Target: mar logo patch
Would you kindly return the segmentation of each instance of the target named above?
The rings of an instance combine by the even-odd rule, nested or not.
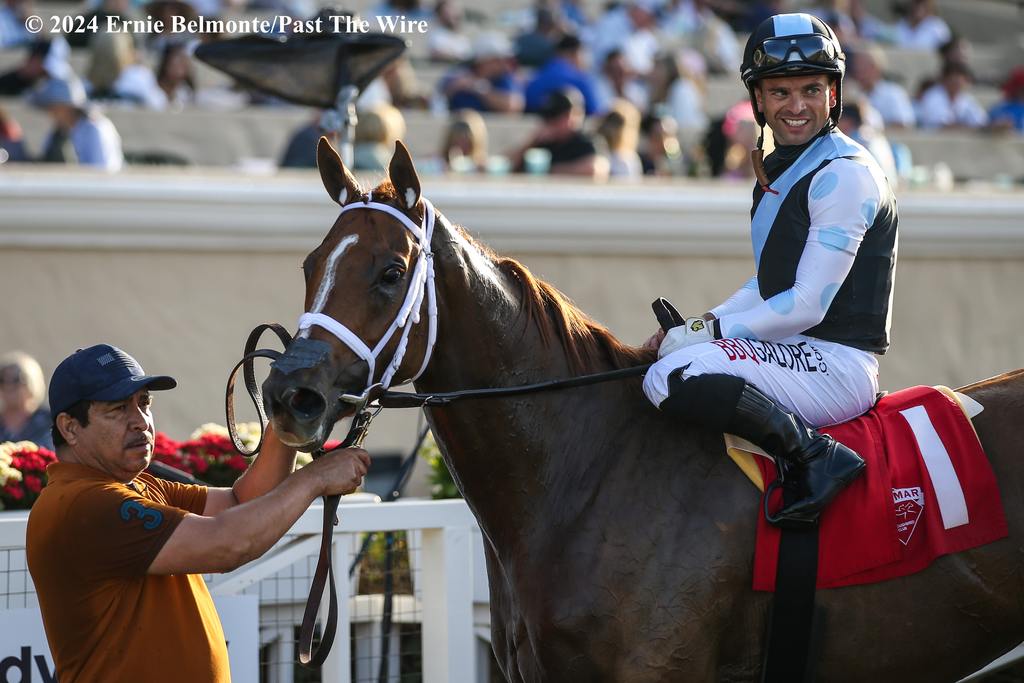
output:
[[[143,528],[147,530],[151,530],[155,529],[161,525],[163,520],[163,515],[161,511],[155,509],[149,508],[134,500],[125,500],[120,508],[120,516],[126,522],[130,522],[134,518],[141,520]]]
[[[897,534],[900,541],[904,546],[908,544],[916,528],[917,522],[923,512],[925,502],[923,492],[920,487],[911,487],[907,488],[893,488],[892,491],[895,510]]]

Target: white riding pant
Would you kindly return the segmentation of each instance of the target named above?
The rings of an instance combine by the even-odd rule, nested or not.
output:
[[[644,393],[656,407],[669,395],[668,377],[674,371],[682,367],[684,377],[706,374],[723,374],[741,377],[755,386],[765,394],[794,412],[810,426],[819,427],[840,423],[864,413],[872,406],[878,390],[878,361],[874,354],[847,346],[800,335],[773,342],[738,338],[728,338],[684,347],[662,358],[647,371],[643,384]]]

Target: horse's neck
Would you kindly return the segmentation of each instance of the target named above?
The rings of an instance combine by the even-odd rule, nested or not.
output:
[[[471,400],[431,411],[431,424],[453,470],[452,474],[492,540],[506,548],[515,548],[544,509],[547,496],[556,495],[572,476],[565,469],[576,467],[585,432],[601,428],[578,414],[583,407],[557,392],[512,399]],[[438,267],[438,301],[442,302],[438,341],[427,372],[417,383],[417,390],[430,392],[469,388],[513,386],[568,376],[569,366],[564,351],[556,341],[545,347],[535,323],[527,323],[527,316],[519,315],[521,288],[462,238],[456,234],[435,256]],[[615,393],[604,388],[587,394],[588,413]],[[583,465],[594,475],[593,462]]]

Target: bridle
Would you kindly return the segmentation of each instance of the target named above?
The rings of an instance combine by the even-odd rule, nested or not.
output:
[[[416,237],[419,251],[404,302],[386,332],[372,349],[354,332],[338,320],[319,311],[307,311],[299,318],[297,335],[294,339],[279,323],[265,323],[256,327],[247,338],[243,357],[229,374],[225,404],[228,430],[236,450],[243,455],[252,456],[259,452],[268,420],[253,365],[254,358],[270,358],[273,365],[292,369],[314,367],[324,356],[312,346],[324,344],[308,338],[313,325],[329,331],[368,365],[367,383],[361,394],[343,394],[338,400],[352,407],[354,416],[347,435],[340,445],[329,450],[319,447],[312,454],[314,459],[339,449],[361,446],[372,420],[383,408],[441,407],[463,399],[497,398],[587,385],[642,375],[650,365],[644,365],[521,386],[475,389],[428,394],[389,391],[405,356],[412,327],[421,321],[421,308],[426,300],[428,329],[423,361],[417,373],[399,384],[405,384],[419,378],[428,366],[437,338],[438,311],[431,241],[436,221],[440,220],[444,228],[450,229],[447,219],[438,213],[426,198],[421,198],[424,208],[422,224],[418,226],[404,213],[392,206],[373,201],[369,192],[363,200],[343,206],[340,215],[362,209],[384,212],[395,218]],[[331,555],[331,544],[340,496],[325,496],[321,546],[300,629],[299,660],[305,666],[320,667],[326,659],[336,634],[338,607]],[[259,443],[251,450],[246,448],[238,435],[234,413],[234,384],[239,369],[243,370],[245,386],[257,412],[262,429]],[[311,647],[324,587],[329,587],[329,607],[320,642],[315,651]],[[402,331],[395,352],[378,382],[374,382],[379,356],[398,330]],[[285,347],[285,352],[255,348],[266,330],[274,332]]]
[[[378,384],[385,390],[389,388],[404,359],[413,325],[420,323],[422,303],[426,300],[428,324],[426,346],[422,363],[415,375],[399,384],[415,381],[427,369],[437,337],[437,309],[435,276],[431,243],[435,222],[439,218],[444,225],[448,219],[438,215],[429,199],[422,198],[424,209],[422,223],[417,226],[406,214],[387,204],[372,201],[372,193],[368,193],[364,200],[351,203],[342,208],[339,216],[354,210],[372,210],[386,213],[396,219],[416,238],[419,251],[404,301],[392,323],[373,349],[349,328],[335,318],[318,311],[305,312],[298,320],[298,338],[307,338],[312,327],[317,326],[329,332],[368,364],[367,384],[360,395],[343,394],[341,400],[348,403],[360,403],[374,385],[377,362],[382,352],[397,331],[402,330],[397,347]]]

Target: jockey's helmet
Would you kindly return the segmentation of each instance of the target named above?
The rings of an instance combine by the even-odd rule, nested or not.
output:
[[[836,104],[830,109],[830,119],[833,126],[837,124],[842,112],[842,80],[845,73],[845,57],[835,33],[826,23],[817,17],[804,13],[778,14],[763,21],[750,36],[745,46],[741,71],[741,78],[748,91],[756,120],[760,126],[765,126],[765,118],[758,109],[754,89],[755,82],[763,78],[824,73],[835,77],[836,91]]]

